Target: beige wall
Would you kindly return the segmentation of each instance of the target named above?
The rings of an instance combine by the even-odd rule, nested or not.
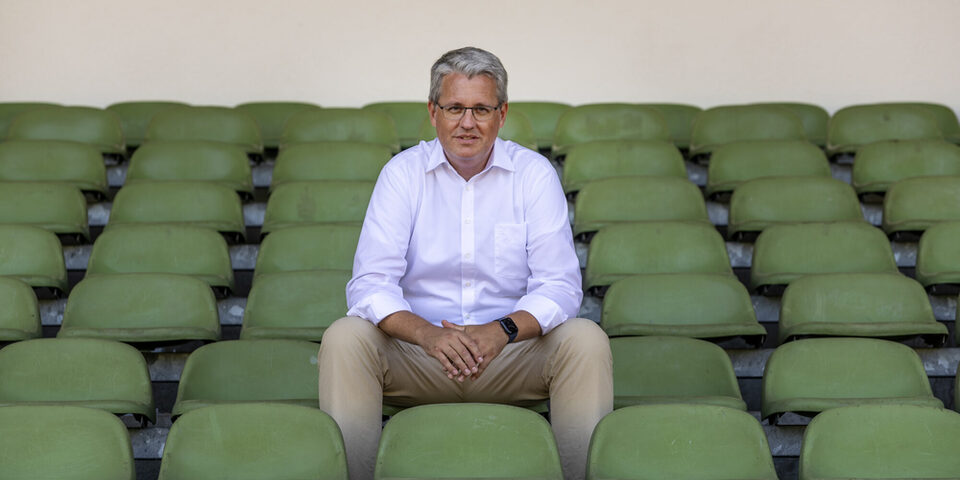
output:
[[[357,106],[377,100],[420,100],[426,96],[429,65],[444,51],[471,43],[499,54],[510,74],[510,97],[515,100],[547,99],[576,103],[608,101],[676,101],[705,106],[746,101],[794,100],[818,103],[832,111],[847,104],[888,100],[934,100],[960,110],[959,2],[950,0],[670,0],[486,0],[478,2],[415,0],[1,0],[0,27],[0,101],[41,100],[101,106],[128,99],[177,99],[193,103],[230,104],[252,100],[295,99],[328,105]]]

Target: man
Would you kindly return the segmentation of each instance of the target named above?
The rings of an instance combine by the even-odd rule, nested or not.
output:
[[[574,249],[565,198],[554,168],[539,154],[496,137],[507,115],[507,75],[498,58],[487,51],[468,47],[445,53],[432,67],[428,111],[438,139],[420,144],[397,155],[382,169],[368,208],[354,262],[353,277],[347,286],[348,316],[335,322],[324,334],[319,356],[320,407],[337,421],[343,433],[351,479],[372,479],[381,426],[382,402],[402,407],[445,402],[487,402],[531,406],[549,398],[551,421],[567,479],[583,479],[588,442],[595,424],[612,409],[612,363],[607,336],[593,321],[575,318],[582,299],[580,270]]]

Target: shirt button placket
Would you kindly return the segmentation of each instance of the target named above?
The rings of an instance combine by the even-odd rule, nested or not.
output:
[[[464,321],[469,321],[471,316],[469,312],[473,310],[476,298],[475,291],[475,276],[476,272],[474,251],[475,247],[474,210],[474,189],[472,184],[467,183],[463,190],[461,206],[461,273],[462,283],[461,287],[462,309],[461,314]]]

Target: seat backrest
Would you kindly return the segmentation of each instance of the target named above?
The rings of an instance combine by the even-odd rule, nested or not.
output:
[[[326,328],[336,320],[343,316],[348,309],[344,292],[351,275],[351,271],[336,270],[332,271],[310,271],[290,272],[259,275],[247,298],[240,338],[291,338],[315,341],[320,341]]]
[[[919,176],[952,175],[960,175],[960,146],[941,140],[906,140],[877,142],[865,145],[857,151],[852,171],[852,183],[858,194],[886,192],[892,184],[902,179]]]
[[[317,142],[296,144],[284,148],[277,157],[272,176],[271,190],[283,184],[296,181],[331,180],[376,181],[383,166],[390,160],[392,153],[388,147],[369,143],[349,142]]]
[[[421,102],[412,101],[408,102],[382,102],[367,104],[362,109],[386,114],[393,119],[398,135],[401,148],[406,148],[416,144],[419,138],[419,130],[424,120],[429,120],[429,115],[427,106],[427,102]]]
[[[86,200],[82,192],[75,186],[67,183],[37,182],[0,182],[0,224],[16,224],[36,226],[58,234],[66,234],[79,235],[89,240],[89,231]]]
[[[733,142],[719,146],[711,154],[707,175],[706,194],[711,196],[732,191],[742,183],[756,178],[782,176],[804,176],[831,177],[831,172],[828,160],[821,149],[807,141],[791,140],[766,140]]]
[[[215,106],[184,106],[165,109],[155,114],[148,126],[145,140],[149,142],[154,141],[169,141],[196,140],[215,141],[235,145],[249,154],[260,154],[263,150],[263,143],[258,124],[252,116],[243,111],[232,108]]]
[[[960,222],[954,221],[952,222],[942,222],[927,229],[922,235],[918,244],[916,263],[916,279],[928,289],[939,284],[955,284],[960,283],[960,242],[956,242],[960,235]]]
[[[552,150],[554,156],[564,156],[573,145],[592,141],[613,140],[670,140],[670,131],[662,114],[655,108],[618,103],[616,104],[591,104],[574,107],[564,112],[559,119],[554,136],[554,144]]]
[[[340,108],[325,108],[305,111],[295,114],[287,121],[281,140],[281,148],[297,143],[327,141],[346,141],[378,144],[386,146],[395,153],[400,151],[399,139],[395,125],[391,117],[384,113],[360,109]]]
[[[246,194],[252,194],[253,188],[250,163],[245,151],[236,145],[211,141],[156,141],[138,148],[132,156],[127,173],[125,185],[143,181],[200,181],[217,183]]]
[[[946,140],[955,143],[960,143],[960,122],[956,113],[948,106],[941,104],[922,102],[908,102],[898,103],[894,102],[890,105],[902,105],[915,107],[924,110],[934,116],[936,120],[941,133]]]
[[[8,128],[7,139],[12,140],[59,140],[72,141],[89,144],[99,149],[101,153],[112,154],[125,154],[124,136],[119,119],[114,113],[101,109],[76,106],[52,106],[28,110],[18,115]]]
[[[565,193],[571,194],[580,190],[587,182],[599,179],[626,176],[669,176],[687,179],[687,173],[682,154],[674,145],[666,141],[644,141],[625,140],[621,141],[602,141],[583,143],[572,146],[567,153],[564,164],[562,181]]]
[[[594,232],[606,226],[627,222],[679,220],[710,223],[705,203],[698,187],[688,180],[677,177],[646,177],[626,177],[599,179],[586,183],[577,195],[574,211],[574,235]]]
[[[693,123],[696,117],[702,110],[700,107],[690,105],[670,103],[642,103],[641,106],[654,108],[662,114],[670,131],[671,137],[671,141],[679,148],[685,149],[689,147]]]
[[[509,102],[508,118],[511,113],[523,113],[529,120],[535,134],[538,149],[550,149],[553,144],[553,139],[557,124],[560,117],[564,112],[572,107],[568,104],[553,102],[526,101],[522,102]]]
[[[245,230],[241,199],[233,189],[216,183],[203,182],[175,181],[152,182],[148,181],[131,184],[121,188],[114,198],[107,227],[108,230],[123,225],[152,224],[177,224],[211,228],[221,232],[244,236]]]
[[[891,185],[884,198],[882,227],[887,234],[906,231],[922,231],[938,223],[946,221],[960,221],[960,175],[952,176],[913,177],[900,180]]]
[[[172,101],[129,101],[114,103],[106,108],[118,117],[128,147],[137,147],[142,144],[146,136],[148,126],[154,115],[169,108],[187,106],[187,103]]]
[[[63,250],[60,242],[54,233],[37,227],[21,225],[0,225],[0,255],[0,276],[16,278],[33,287],[49,287],[58,289],[63,292],[67,291],[68,285]]]
[[[99,150],[90,145],[75,142],[50,140],[46,141],[37,141],[30,140],[0,142],[0,181],[54,182],[71,184],[84,191],[95,192],[102,196],[106,194],[108,189],[104,162]]]
[[[706,109],[697,116],[693,126],[690,145],[690,153],[692,157],[709,154],[720,145],[737,141],[754,140],[806,140],[806,134],[800,117],[785,107],[773,105],[729,105]]]
[[[327,224],[328,225],[306,225],[285,228],[272,233],[262,241],[256,263],[255,275],[292,271],[321,270],[351,270],[360,232],[360,226]]]
[[[858,151],[859,147],[873,142],[891,140],[942,139],[943,137],[935,116],[925,109],[910,105],[896,104],[850,105],[835,112],[829,124],[827,151],[831,155]]]
[[[323,223],[358,225],[362,224],[375,183],[365,181],[325,180],[323,181],[309,181],[289,182],[280,186],[273,191],[267,203],[261,233],[266,234],[282,228],[299,225]]]
[[[30,286],[23,282],[14,278],[0,277],[0,305],[4,306],[0,311],[0,342],[9,341],[16,341],[39,337],[41,333],[41,324],[37,298]]]
[[[803,125],[807,140],[817,146],[822,147],[826,145],[828,127],[830,116],[828,112],[823,108],[817,105],[807,103],[791,102],[772,102],[770,103],[759,103],[756,105],[768,105],[784,107],[794,113],[800,118]]]
[[[303,111],[321,108],[315,104],[304,102],[250,102],[237,105],[235,108],[248,114],[253,117],[259,127],[265,148],[278,148],[286,122],[294,115]]]
[[[48,107],[60,106],[54,103],[40,102],[0,102],[0,140],[7,139],[7,131],[9,126],[17,116],[24,112],[34,109]]]

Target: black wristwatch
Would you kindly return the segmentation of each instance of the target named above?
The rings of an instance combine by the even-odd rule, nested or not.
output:
[[[518,334],[518,328],[513,320],[509,317],[505,317],[497,320],[500,325],[508,336],[508,343],[514,342]]]

